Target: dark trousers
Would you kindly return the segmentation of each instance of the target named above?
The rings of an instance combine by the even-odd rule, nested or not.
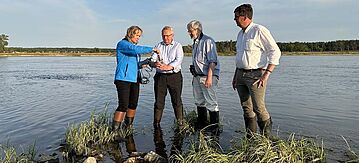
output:
[[[157,73],[154,77],[154,90],[155,94],[154,115],[154,121],[158,123],[162,120],[161,119],[163,112],[165,104],[165,98],[167,94],[167,89],[171,97],[172,107],[173,105],[175,115],[177,120],[183,117],[183,106],[181,96],[182,93],[183,79],[181,72],[177,73],[165,74],[161,73]]]
[[[138,101],[139,95],[139,83],[134,83],[125,81],[115,80],[115,82],[114,82],[116,86],[118,95],[118,106],[116,110],[117,111],[126,112],[128,108],[135,109],[137,108]]]

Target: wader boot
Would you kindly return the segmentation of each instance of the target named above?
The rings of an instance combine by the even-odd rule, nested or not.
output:
[[[219,127],[219,111],[209,111],[210,119],[210,126],[209,128],[211,132],[218,133],[220,132]]]
[[[207,114],[207,108],[205,107],[198,107],[197,105],[197,113],[198,115],[197,120],[197,124],[196,128],[199,129],[201,129],[208,125]]]
[[[177,124],[179,129],[182,129],[183,127],[183,110],[182,106],[176,109],[175,110],[175,115]]]
[[[272,135],[271,137],[272,125],[272,121],[270,117],[268,120],[262,121],[258,121],[258,124],[261,131],[261,134],[265,136],[267,138],[271,139]]]
[[[251,137],[256,133],[257,129],[257,127],[256,116],[251,118],[246,118],[246,117],[244,118],[245,122],[246,134],[247,139],[253,138]]]
[[[162,119],[163,110],[158,109],[154,108],[154,117],[153,126],[156,127],[160,127],[161,117]]]
[[[118,129],[120,128],[123,121],[124,117],[126,113],[127,112],[116,111],[114,114],[112,125],[112,131],[120,130]]]
[[[130,109],[130,107],[127,111],[126,115],[125,122],[126,127],[131,128],[133,127],[133,123],[136,111],[136,109]]]

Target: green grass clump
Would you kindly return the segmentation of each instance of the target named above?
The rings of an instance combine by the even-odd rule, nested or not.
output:
[[[205,162],[222,163],[231,162],[325,162],[325,156],[323,146],[319,146],[312,140],[304,139],[306,138],[295,139],[294,133],[289,136],[288,140],[279,140],[273,141],[261,135],[257,134],[250,139],[246,139],[234,140],[230,149],[228,152],[224,152],[218,144],[215,138],[211,137],[207,137],[202,133],[199,134],[199,142],[192,144],[189,150],[184,153],[175,155],[170,158],[172,162]]]
[[[65,136],[65,147],[63,153],[64,157],[67,158],[71,152],[77,155],[89,155],[93,151],[99,148],[102,148],[109,143],[114,142],[116,138],[124,138],[133,133],[133,129],[129,128],[122,127],[120,130],[113,132],[111,125],[112,117],[107,114],[107,107],[105,107],[104,111],[96,115],[95,112],[91,112],[90,120],[82,122],[77,125],[70,125],[67,129]]]
[[[178,132],[179,131],[180,134],[187,135],[191,135],[195,133],[195,129],[194,127],[196,123],[197,119],[197,113],[193,110],[187,113],[185,110],[184,114],[184,118],[182,126],[179,126],[178,123],[175,122],[174,127],[175,130],[176,128]]]
[[[14,163],[12,162],[20,163],[35,162],[35,158],[37,153],[37,150],[35,146],[36,142],[28,147],[25,151],[24,149],[23,152],[19,154],[15,151],[17,151],[15,147],[13,145],[12,146],[8,140],[7,143],[4,145],[0,144],[0,148],[2,151],[0,154],[1,158],[0,163]]]

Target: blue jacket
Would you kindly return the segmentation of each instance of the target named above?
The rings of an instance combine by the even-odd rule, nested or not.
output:
[[[153,49],[152,47],[143,46],[139,46],[134,44],[130,42],[125,39],[123,39],[117,43],[116,53],[117,65],[115,75],[115,80],[118,80],[132,82],[136,83],[137,81],[139,69],[138,68],[138,63],[140,60],[140,55],[143,54],[151,53]]]

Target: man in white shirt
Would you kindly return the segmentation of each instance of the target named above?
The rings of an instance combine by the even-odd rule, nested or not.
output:
[[[263,26],[256,24],[252,22],[253,10],[251,4],[243,4],[234,9],[234,19],[236,23],[241,29],[237,36],[236,51],[236,68],[232,83],[233,89],[237,89],[244,114],[245,125],[247,133],[247,137],[250,138],[257,128],[257,122],[262,134],[269,138],[271,137],[272,121],[265,105],[265,94],[267,82],[276,65],[278,65],[281,54],[280,50],[268,29]]]
[[[155,47],[161,50],[159,54],[154,53],[151,58],[155,63],[156,70],[156,74],[154,77],[155,105],[154,103],[154,121],[153,123],[155,127],[159,127],[162,116],[165,103],[165,98],[168,90],[171,97],[171,100],[177,122],[182,127],[183,119],[183,106],[181,96],[182,93],[183,79],[181,72],[181,66],[184,55],[183,50],[181,44],[173,40],[174,33],[172,27],[166,25],[162,30],[162,42],[158,43]]]

